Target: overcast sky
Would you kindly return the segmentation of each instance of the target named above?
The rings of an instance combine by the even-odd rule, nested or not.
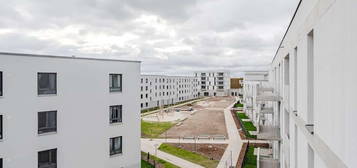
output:
[[[149,74],[188,75],[194,71],[207,70],[230,70],[233,76],[240,76],[239,71],[264,69],[271,61],[299,0],[3,0],[0,7],[0,51],[7,52],[13,52],[92,57],[115,58],[121,59],[142,60],[142,73]]]

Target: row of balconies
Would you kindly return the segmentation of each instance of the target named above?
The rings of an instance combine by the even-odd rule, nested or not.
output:
[[[275,104],[283,99],[274,91],[275,90],[271,87],[264,86],[266,87],[257,87],[256,92],[251,92],[256,94],[254,95],[251,94],[245,95],[246,100],[245,101],[245,109],[250,111],[253,115],[254,124],[256,125],[257,129],[256,134],[258,140],[265,140],[271,144],[275,144],[279,143],[281,139],[280,134],[280,129],[279,122],[274,121],[279,121],[279,116],[274,108],[278,104]],[[274,153],[276,145],[271,145],[271,148],[256,148],[257,152],[256,151],[257,157],[257,168],[276,168],[280,167],[280,163],[279,159],[278,154]],[[254,115],[256,117],[254,120]]]

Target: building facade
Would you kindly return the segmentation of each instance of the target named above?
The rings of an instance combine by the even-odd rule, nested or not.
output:
[[[141,75],[140,88],[140,105],[141,109],[146,109],[158,107],[166,105],[170,105],[189,100],[195,99],[199,97],[198,92],[199,94],[199,87],[197,77],[185,76],[176,76],[154,75]]]
[[[243,92],[243,78],[230,78],[230,96],[238,96],[242,94]]]
[[[204,72],[195,72],[195,77],[197,77],[200,86],[199,93],[200,96],[226,96],[230,95],[230,73],[226,71],[221,71],[215,72],[211,71],[208,71]]]
[[[0,53],[0,163],[0,167],[11,168],[96,168],[100,167],[107,168],[135,168],[140,167],[140,119],[139,96],[140,70],[140,62],[132,61],[56,56],[37,55],[8,53]]]
[[[272,166],[286,168],[337,168],[357,167],[356,153],[357,149],[356,113],[357,105],[355,101],[357,76],[357,71],[355,50],[357,42],[357,2],[349,0],[311,0],[309,1],[300,1],[295,13],[273,60],[269,72],[268,81],[257,84],[252,90],[253,98],[253,109],[258,117],[255,121],[258,128],[258,137],[267,139],[272,143],[273,156],[269,158],[258,155],[258,167]],[[251,93],[245,88],[246,98]]]

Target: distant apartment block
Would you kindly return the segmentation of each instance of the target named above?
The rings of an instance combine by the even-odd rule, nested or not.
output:
[[[200,85],[199,94],[201,96],[227,96],[231,94],[229,92],[230,88],[230,76],[229,72],[225,71],[212,72],[208,71],[206,72],[195,72],[195,77],[197,77]]]
[[[140,105],[141,109],[145,109],[175,104],[181,102],[198,98],[199,94],[199,88],[198,81],[196,77],[188,76],[176,76],[154,75],[141,75],[140,88]]]
[[[23,54],[12,53],[0,53],[0,167],[9,168],[122,168],[140,168],[140,117],[139,98],[140,62],[119,60],[72,57]]]
[[[242,91],[243,85],[243,78],[230,78],[230,96],[238,96],[243,93],[243,89]]]
[[[248,73],[244,78],[244,100],[246,113],[255,117],[253,121],[257,127],[257,135],[258,139],[268,140],[271,145],[271,154],[266,157],[266,152],[258,152],[258,167],[262,168],[269,167],[292,168],[348,168],[357,167],[356,157],[357,149],[356,95],[357,71],[356,61],[357,27],[357,5],[356,1],[344,0],[328,0],[322,1],[312,0],[310,1],[300,1],[294,16],[278,49],[268,72],[253,75]]]

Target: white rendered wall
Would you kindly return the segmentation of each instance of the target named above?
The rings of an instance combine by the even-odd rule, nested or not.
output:
[[[203,71],[201,72],[196,72],[194,73],[197,78],[198,76],[198,79],[200,87],[199,86],[200,91],[199,91],[201,96],[204,96],[204,93],[208,93],[208,96],[229,96],[230,94],[229,90],[230,88],[230,73],[227,71]],[[218,84],[218,82],[223,82],[223,85]],[[219,76],[220,73],[223,73],[223,76]],[[223,77],[223,80],[219,80],[218,78],[220,78]],[[223,86],[223,88],[219,88],[219,86]],[[206,75],[202,76],[202,74],[203,73]],[[202,87],[203,86],[206,88],[202,89]],[[202,84],[202,82],[205,82],[205,84]],[[204,80],[201,79],[205,78],[204,79]]]
[[[140,106],[142,109],[146,109],[160,106],[165,105],[173,104],[193,99],[198,98],[198,91],[199,85],[196,77],[186,76],[175,76],[153,75],[141,75],[142,83],[140,83],[140,91],[142,87],[144,89],[140,93],[140,98],[142,94],[143,95],[140,101]]]
[[[290,56],[290,93],[289,100],[290,106],[286,109],[295,109],[295,99],[294,89],[295,85],[294,74],[295,55],[294,50],[297,46],[297,115],[307,122],[308,113],[307,98],[312,93],[308,91],[307,74],[308,57],[307,50],[308,47],[307,36],[312,29],[314,33],[314,92],[313,108],[314,118],[314,136],[321,138],[322,143],[326,144],[333,153],[348,167],[357,167],[357,161],[355,158],[357,151],[357,131],[356,133],[357,123],[355,121],[357,117],[356,111],[357,107],[356,101],[357,90],[356,86],[357,78],[357,68],[356,64],[357,60],[355,53],[357,41],[357,1],[345,0],[326,0],[324,1],[313,0],[309,1],[303,1],[284,41],[282,46],[272,64],[272,69],[283,63],[283,58],[288,55]],[[294,151],[290,150],[290,156],[291,163],[298,163],[300,168],[307,166],[307,152],[306,147],[309,142],[305,139],[303,134],[300,135],[298,145],[298,162],[294,161]],[[320,153],[315,151],[315,158],[314,162],[315,168],[326,167],[331,166],[325,163],[321,156],[325,155],[324,152]],[[294,149],[295,142],[291,142],[289,149]],[[292,134],[294,126],[290,126],[290,131]],[[296,124],[291,120],[290,125]]]
[[[0,114],[4,115],[4,138],[0,143],[0,157],[4,159],[4,168],[37,168],[37,161],[38,151],[57,148],[57,168],[64,168],[135,168],[140,167],[140,123],[139,92],[140,62],[107,61],[95,60],[22,56],[0,55],[0,71],[3,71],[4,95],[0,99]],[[46,135],[37,135],[37,112],[57,109],[57,133]],[[57,72],[57,95],[47,96],[37,96],[37,72]],[[123,124],[109,125],[109,105],[123,105]],[[109,93],[109,73],[116,73],[123,74],[123,92]],[[110,157],[109,152],[109,137],[123,136],[123,154]]]

